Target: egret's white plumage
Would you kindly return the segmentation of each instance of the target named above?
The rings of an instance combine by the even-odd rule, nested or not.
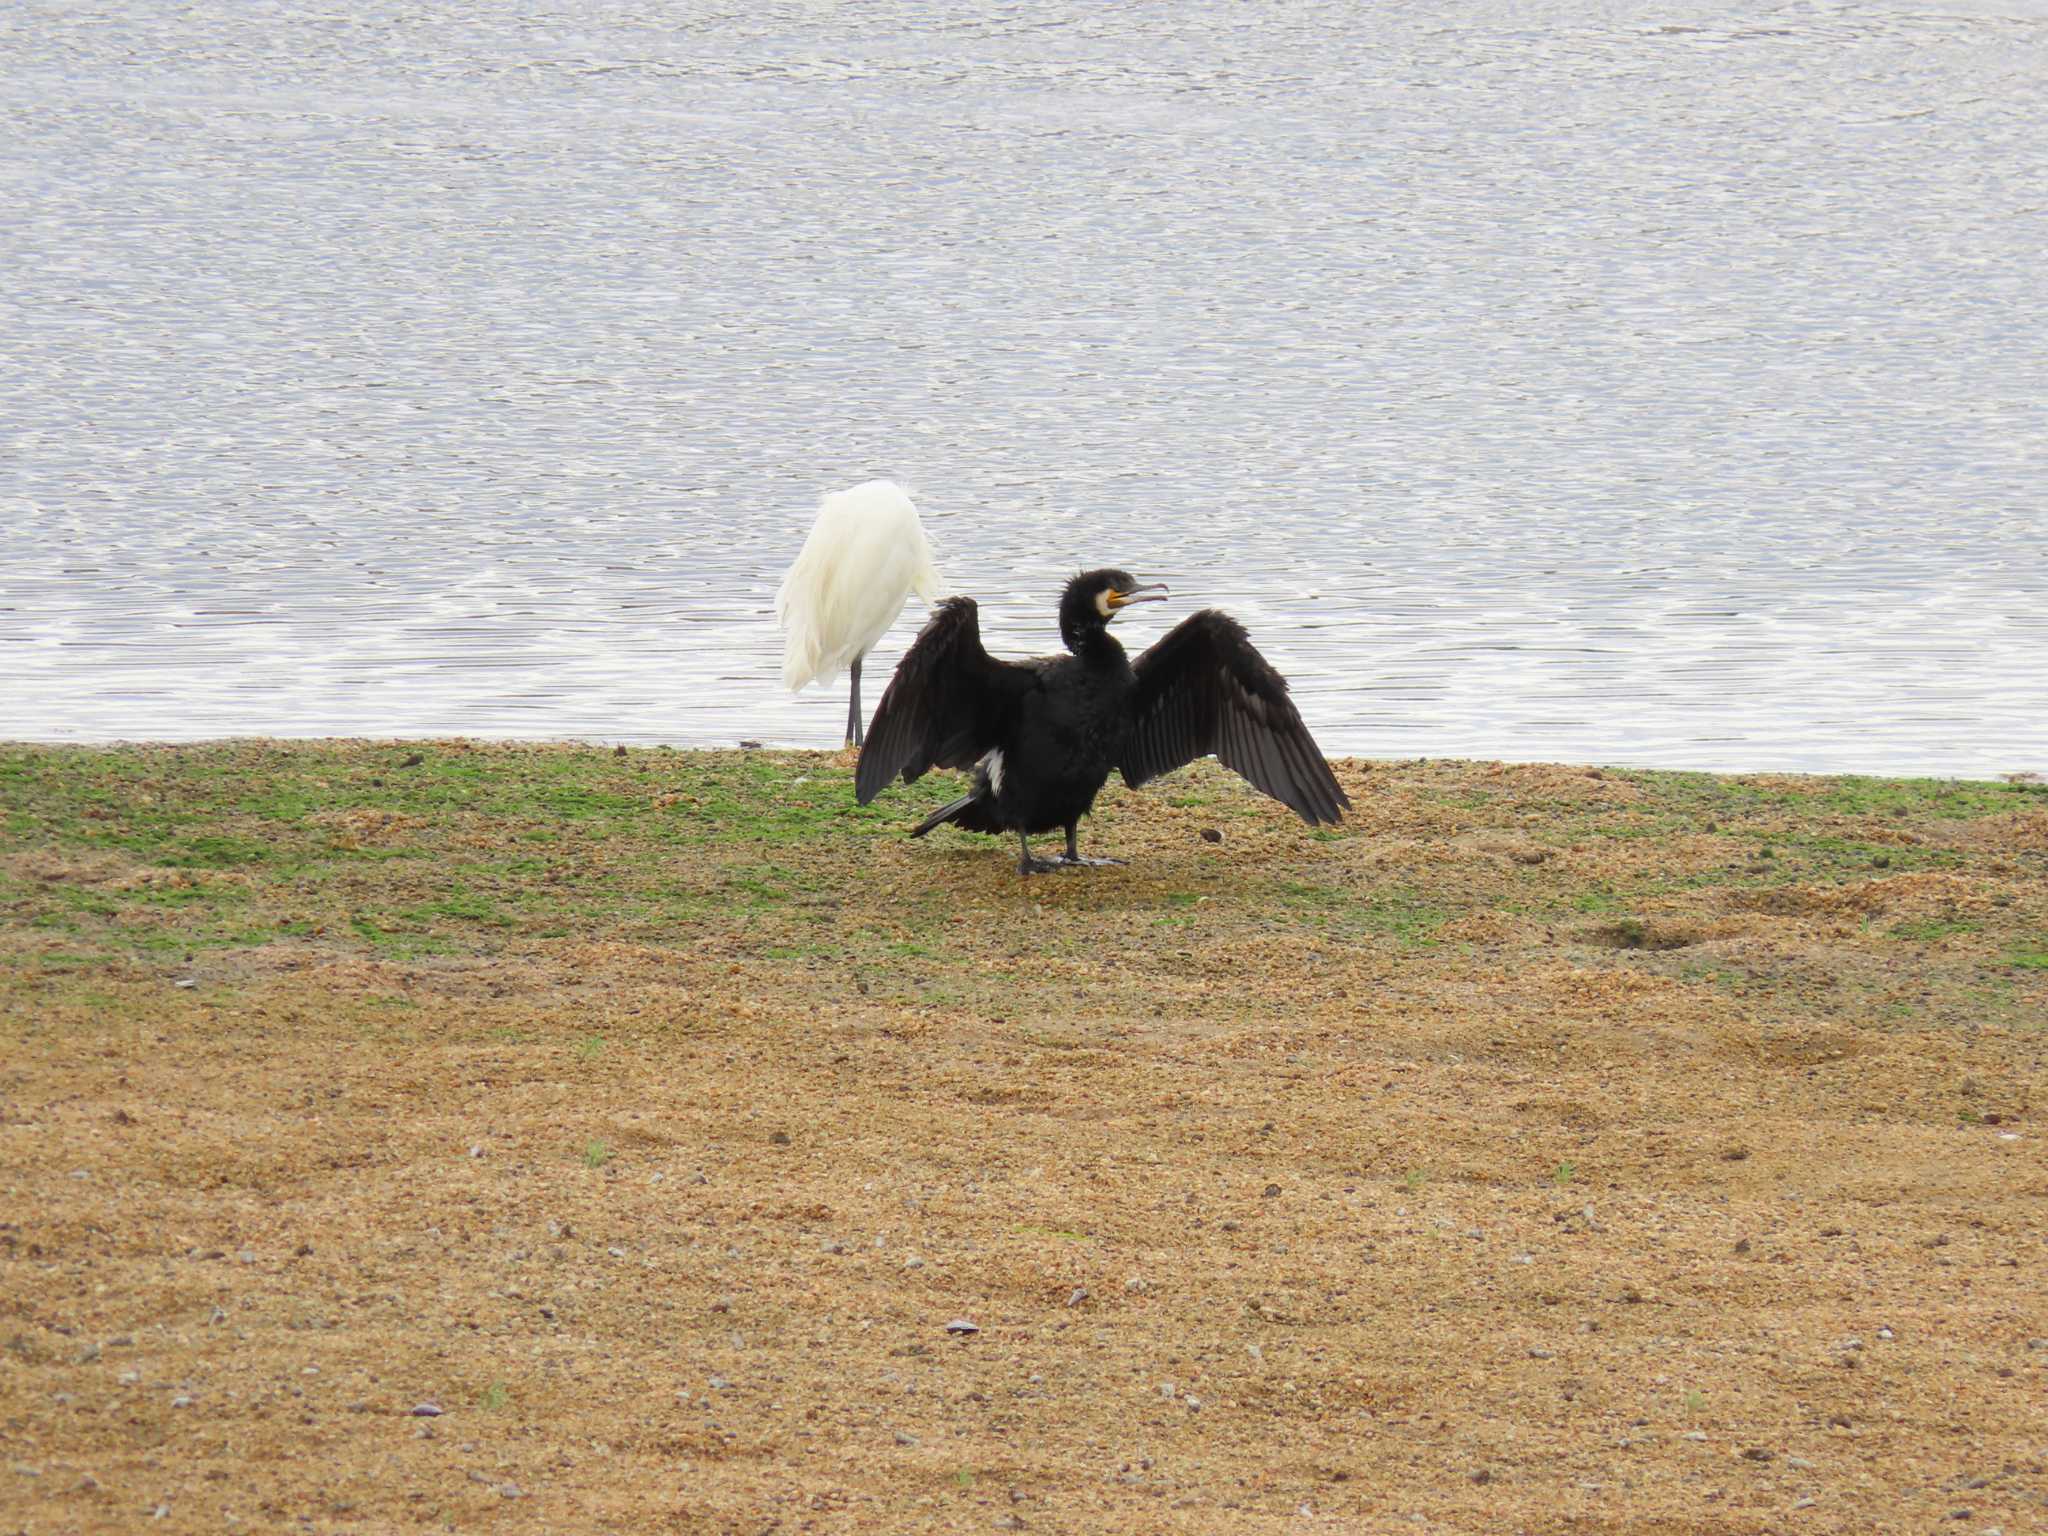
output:
[[[858,703],[860,660],[893,624],[913,591],[928,603],[937,601],[941,590],[925,532],[910,496],[895,482],[877,479],[823,497],[811,531],[775,596],[775,617],[786,633],[783,681],[794,692],[813,682],[829,682],[845,669],[853,673],[847,740],[857,743],[862,735]]]

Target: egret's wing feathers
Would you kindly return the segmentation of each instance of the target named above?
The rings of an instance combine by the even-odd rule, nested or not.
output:
[[[1255,649],[1238,621],[1213,608],[1191,615],[1144,652],[1134,663],[1138,683],[1133,726],[1118,768],[1132,788],[1211,753],[1261,791],[1282,802],[1309,824],[1336,823],[1350,803],[1289,697],[1287,683]]]
[[[795,691],[813,682],[828,681],[871,650],[896,621],[912,589],[929,603],[941,595],[928,541],[913,501],[899,485],[878,479],[824,496],[803,547],[776,592],[774,607],[777,622],[786,632],[783,674],[785,686]]]
[[[971,598],[955,597],[942,601],[900,662],[870,724],[856,774],[857,800],[864,805],[900,774],[907,783],[934,767],[969,768],[995,744],[1008,702],[1032,680],[1032,668],[991,658],[980,640],[977,604]]]

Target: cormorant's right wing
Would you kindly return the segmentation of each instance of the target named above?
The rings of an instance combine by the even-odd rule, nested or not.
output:
[[[1338,822],[1349,801],[1289,697],[1287,682],[1251,644],[1241,624],[1217,610],[1195,612],[1137,658],[1133,727],[1118,767],[1132,788],[1210,753],[1266,794],[1284,803],[1310,825]]]
[[[908,784],[933,767],[968,769],[999,742],[1004,716],[1037,675],[1032,667],[990,658],[980,640],[977,603],[969,597],[953,597],[940,603],[899,664],[877,708],[860,755],[855,782],[858,803],[867,804],[898,775]]]

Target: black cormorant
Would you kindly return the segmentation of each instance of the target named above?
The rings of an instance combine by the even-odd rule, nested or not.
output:
[[[856,773],[857,799],[866,805],[895,777],[911,782],[935,766],[973,771],[971,791],[925,818],[910,835],[920,837],[943,822],[990,835],[1014,830],[1020,838],[1020,873],[1121,861],[1081,857],[1075,831],[1113,769],[1133,788],[1212,752],[1227,766],[1312,824],[1337,822],[1349,802],[1288,696],[1286,682],[1251,645],[1241,624],[1214,608],[1193,614],[1131,662],[1107,628],[1118,611],[1135,603],[1164,600],[1164,585],[1141,585],[1125,571],[1104,568],[1077,576],[1066,587],[1059,608],[1060,636],[1071,654],[1010,663],[989,657],[980,640],[977,603],[963,596],[942,601],[898,666],[877,708]],[[1031,855],[1028,838],[1057,828],[1066,832],[1065,857],[1046,861]]]

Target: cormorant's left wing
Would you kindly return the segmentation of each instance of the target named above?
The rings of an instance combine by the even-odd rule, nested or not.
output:
[[[898,775],[910,783],[934,766],[967,769],[999,742],[1002,723],[1017,697],[1035,683],[1034,668],[991,658],[980,640],[977,603],[969,597],[952,597],[940,603],[899,664],[878,706],[859,760],[855,781],[858,804],[867,804]]]
[[[1282,802],[1309,824],[1337,823],[1350,803],[1289,697],[1287,681],[1252,646],[1240,623],[1212,608],[1193,614],[1147,649],[1134,663],[1137,685],[1133,727],[1118,767],[1133,788],[1210,753],[1261,791]]]

